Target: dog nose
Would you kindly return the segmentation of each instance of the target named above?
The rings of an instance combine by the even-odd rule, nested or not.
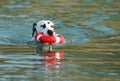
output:
[[[49,30],[47,31],[48,35],[53,36],[53,31],[51,30]]]

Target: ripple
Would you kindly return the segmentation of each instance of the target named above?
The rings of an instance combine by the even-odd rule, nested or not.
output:
[[[88,26],[89,26],[97,24],[103,22],[105,20],[111,18],[107,16],[101,16],[103,17],[94,18],[90,18],[92,19],[88,22],[81,23],[83,24],[81,25]]]
[[[20,5],[4,5],[3,8],[13,9],[14,8],[32,8],[32,6],[28,6]]]
[[[116,33],[117,32],[113,29],[109,27],[105,26],[99,26],[93,29],[99,32],[104,33],[106,35],[115,35]]]
[[[25,78],[28,78],[28,76],[20,75],[5,75],[1,77],[6,78],[23,78],[21,79]]]
[[[105,72],[95,72],[98,74],[105,74]]]
[[[16,18],[16,16],[10,15],[0,14],[0,17],[11,18]]]
[[[16,16],[12,15],[0,14],[0,17],[9,18],[28,18],[28,16],[26,15],[20,15]]]
[[[0,81],[7,81],[7,79],[2,77],[1,79],[0,77]]]
[[[117,74],[119,73],[108,73],[108,75],[115,76],[119,75]]]
[[[86,72],[81,72],[81,74],[88,75],[90,73]]]
[[[33,15],[37,14],[35,15],[46,14],[48,13],[41,11],[32,11],[34,12],[30,12],[30,14],[35,14]]]
[[[89,22],[85,22],[81,24],[83,25],[86,26],[94,25],[103,21],[104,20],[93,20]]]
[[[85,2],[93,2],[93,0],[82,0]]]
[[[106,0],[104,1],[108,3],[113,2],[113,0]]]
[[[108,72],[96,72],[96,74],[105,75],[117,76],[120,75],[118,73]]]
[[[19,64],[25,64],[30,65],[37,64],[41,64],[41,62],[36,62],[24,61],[5,61],[6,63]]]
[[[119,15],[119,13],[117,12],[110,12],[107,14],[114,15]]]
[[[65,30],[67,31],[63,31],[63,33],[65,37],[66,38],[68,38],[66,40],[67,44],[77,44],[84,43],[90,41],[90,39],[86,36],[82,30],[83,29],[79,29],[75,28],[77,29],[72,28],[68,28],[68,29]],[[70,31],[71,31],[71,32],[70,33]]]
[[[42,57],[41,56],[29,55],[0,55],[0,58],[3,59],[10,59],[17,60],[30,59],[42,59]]]
[[[36,67],[32,66],[28,65],[30,66],[26,65],[14,64],[2,64],[1,63],[0,68],[5,68],[3,69],[8,68],[14,68],[16,67],[19,68],[17,67],[22,68],[34,68]]]

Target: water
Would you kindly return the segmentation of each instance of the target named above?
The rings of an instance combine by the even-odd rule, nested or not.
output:
[[[118,0],[72,0],[68,1],[62,0],[14,0],[1,0],[0,5],[0,81],[119,81],[120,71],[120,54],[119,56],[120,50],[120,33],[119,22],[120,22],[119,18],[120,13],[119,6],[120,1]],[[62,34],[65,38],[65,43],[61,45],[54,47],[55,52],[42,52],[36,48],[35,44],[31,42],[31,38],[30,38],[32,31],[32,27],[33,23],[38,21],[42,19],[47,19],[52,20],[55,24],[55,28],[56,32]]]

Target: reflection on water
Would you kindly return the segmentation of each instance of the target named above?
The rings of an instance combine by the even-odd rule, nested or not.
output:
[[[48,53],[44,53],[40,54],[40,56],[44,56],[46,58],[41,60],[42,62],[46,62],[48,64],[59,64],[61,62],[57,62],[57,60],[62,59],[63,59],[63,56],[64,52],[46,52]]]
[[[61,77],[61,72],[64,68],[64,62],[62,60],[64,56],[64,52],[60,51],[62,52],[48,52],[36,54],[30,55],[32,54],[5,54],[7,55],[1,54],[0,57],[0,70],[1,68],[0,76],[0,80],[3,81],[8,81],[15,80],[19,81],[23,80],[32,81],[40,81],[38,80],[47,81],[55,81],[64,79],[62,78]]]
[[[61,77],[62,70],[64,69],[64,62],[60,60],[62,60],[64,56],[64,52],[48,52],[39,54],[37,54],[43,57],[43,59],[40,59],[40,62],[42,62],[42,64],[40,64],[41,68],[45,69],[43,70],[42,70],[40,74],[42,74],[42,78],[46,80],[44,81],[52,81],[57,80],[55,81],[60,80],[64,79]]]
[[[46,52],[42,52],[36,53],[36,49],[27,47],[28,46],[4,46],[4,45],[0,47],[1,52],[0,55],[0,80],[3,81],[9,81],[13,80],[18,81],[38,81],[42,80],[43,81],[119,81],[120,77],[119,64],[119,54],[115,53],[112,54],[108,52],[108,53],[102,51],[102,50],[97,52],[97,48],[96,51],[92,51],[92,50],[88,52],[86,51],[80,51],[78,50],[74,51],[74,49],[70,51],[66,50],[68,49],[63,49],[66,51]],[[83,47],[83,49],[84,50],[84,48],[87,49],[86,47]],[[1,50],[6,49],[3,51]]]

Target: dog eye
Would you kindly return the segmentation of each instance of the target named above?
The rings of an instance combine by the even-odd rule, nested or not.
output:
[[[51,25],[52,28],[55,28],[53,27],[55,26]]]

